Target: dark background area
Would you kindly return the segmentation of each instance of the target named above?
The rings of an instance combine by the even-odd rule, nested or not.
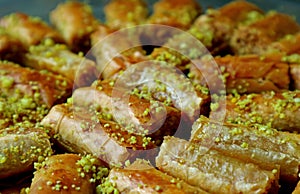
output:
[[[17,11],[26,13],[35,16],[41,16],[44,20],[48,21],[48,16],[49,12],[55,8],[58,3],[66,1],[64,0],[0,0],[0,17],[13,12],[17,12]],[[276,10],[280,12],[286,13],[296,17],[297,20],[300,24],[300,0],[247,0],[257,5],[266,11],[271,10]],[[104,19],[104,15],[102,9],[104,5],[109,1],[107,0],[82,0],[92,5],[95,16],[103,21]],[[198,0],[204,10],[210,7],[217,8],[231,1],[232,0]],[[150,9],[151,11],[151,5],[157,0],[147,0]]]

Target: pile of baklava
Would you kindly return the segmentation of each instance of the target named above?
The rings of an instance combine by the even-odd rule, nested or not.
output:
[[[293,17],[273,10],[264,10],[249,2],[241,0],[233,1],[220,7],[203,10],[198,0],[159,0],[152,5],[143,0],[110,0],[103,8],[105,19],[95,18],[91,5],[78,1],[68,1],[60,3],[49,14],[49,23],[38,17],[19,12],[0,17],[0,193],[29,193],[33,194],[56,193],[173,193],[211,193],[215,194],[266,193],[300,193],[300,26]]]

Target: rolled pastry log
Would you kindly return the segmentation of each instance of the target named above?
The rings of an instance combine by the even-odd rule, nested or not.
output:
[[[30,188],[29,193],[32,194],[48,194],[58,192],[62,194],[90,194],[94,193],[95,187],[94,183],[90,182],[90,180],[92,177],[92,172],[88,170],[88,172],[82,170],[83,166],[80,165],[80,162],[84,156],[82,157],[78,155],[74,154],[57,154],[59,155],[54,155],[47,158],[34,174]],[[92,163],[87,161],[87,165],[88,164],[92,165],[86,167],[93,167]]]
[[[300,95],[299,91],[292,91],[276,92],[270,91],[259,94],[237,95],[229,95],[224,99],[220,100],[217,104],[214,104],[214,111],[211,112],[211,115],[221,115],[226,112],[225,120],[234,123],[246,125],[249,125],[257,123],[260,124],[267,125],[278,130],[283,130],[292,132],[300,130],[300,124],[299,120],[300,112]]]
[[[75,90],[73,94],[74,107],[82,107],[85,109],[99,111],[111,117],[127,130],[133,133],[150,136],[159,144],[161,142],[164,135],[173,135],[176,131],[179,125],[180,119],[180,112],[178,109],[168,106],[166,106],[161,103],[153,101],[153,102],[149,99],[144,99],[133,94],[128,93],[129,91],[122,91],[122,88],[115,87],[109,82],[95,82],[93,87],[85,87]]]
[[[59,144],[69,151],[76,153],[89,153],[94,155],[105,162],[110,165],[119,165],[132,157],[136,157],[139,153],[149,149],[155,148],[156,147],[150,137],[128,132],[114,121],[104,119],[105,115],[103,114],[93,114],[85,109],[77,109],[80,107],[73,108],[71,104],[61,104],[53,107],[47,116],[43,119],[42,124],[49,127],[52,134],[56,139]]]
[[[19,126],[13,126],[6,128],[0,130],[0,179],[28,171],[33,170],[33,166],[34,162],[38,162],[39,159],[47,157],[52,154],[51,143],[50,145],[49,137],[46,133],[44,129],[39,127],[28,127],[25,123],[21,124],[20,122]]]
[[[199,188],[192,186],[181,180],[168,175],[156,169],[152,166],[146,163],[146,161],[137,160],[132,164],[124,169],[120,168],[114,168],[109,172],[108,180],[113,184],[115,184],[119,192],[132,193],[130,192],[147,193],[154,193],[156,194],[160,193],[171,194],[178,194],[182,193],[191,194],[204,194],[208,193]]]
[[[198,187],[210,193],[256,193],[276,193],[278,188],[278,175],[279,171],[273,171],[264,170],[254,164],[244,162],[235,158],[226,156],[219,152],[197,144],[173,137],[166,137],[160,149],[159,154],[156,159],[156,164],[159,169],[172,176],[177,177],[185,181],[191,185]]]
[[[289,184],[294,183],[298,180],[298,176],[300,164],[300,142],[299,144],[300,137],[299,135],[286,132],[278,131],[272,128],[262,125],[247,126],[227,123],[228,122],[223,123],[211,120],[205,117],[200,117],[194,124],[190,141],[201,144],[207,141],[211,140],[211,148],[220,152],[225,155],[237,158],[246,162],[254,163],[264,169],[271,170],[276,169],[279,164],[280,168],[280,180]]]

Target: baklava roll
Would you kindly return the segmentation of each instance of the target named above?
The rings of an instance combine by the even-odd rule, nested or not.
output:
[[[252,163],[246,162],[224,155],[220,152],[213,150],[208,147],[203,146],[173,137],[166,137],[160,149],[159,154],[156,159],[156,164],[159,169],[170,175],[185,181],[189,184],[200,188],[210,193],[220,194],[224,193],[277,193],[278,189],[278,176],[279,170],[265,170]]]
[[[33,166],[34,162],[38,162],[39,159],[47,157],[52,154],[51,143],[50,145],[49,137],[46,133],[44,129],[39,127],[29,127],[24,123],[19,123],[18,127],[17,125],[2,129],[0,129],[0,179],[6,178],[14,175],[18,175],[19,173],[23,173],[27,171],[33,170]]]
[[[180,122],[180,111],[177,109],[163,104],[156,101],[151,101],[151,99],[146,99],[140,96],[140,97],[134,94],[130,91],[122,91],[122,88],[114,87],[113,82],[95,82],[92,87],[85,87],[75,90],[72,97],[75,107],[80,107],[87,108],[91,110],[99,111],[108,115],[111,117],[128,131],[136,134],[149,136],[156,140],[158,145],[161,142],[164,135],[173,135],[176,131]]]
[[[213,54],[218,54],[224,50],[229,48],[229,41],[232,34],[234,30],[238,25],[242,25],[253,22],[259,18],[263,17],[263,12],[260,8],[253,4],[246,1],[239,0],[237,1],[233,1],[229,3],[218,9],[208,9],[206,14],[199,16],[188,31],[198,39],[203,45],[207,47],[209,51]]]
[[[53,29],[38,17],[35,17],[29,16],[23,13],[12,13],[12,14],[5,16],[0,19],[0,26],[2,26],[6,30],[9,35],[21,41],[24,47],[27,48],[32,45],[36,45],[40,43],[44,40],[48,38],[52,39],[53,41],[61,43],[63,41],[61,36],[60,36],[58,32]]]
[[[290,82],[289,69],[289,64],[281,60],[281,56],[274,55],[264,56],[254,55],[250,55],[236,56],[229,55],[222,57],[215,57],[214,60],[217,65],[217,69],[211,65],[211,58],[207,57],[203,57],[199,60],[200,68],[193,65],[190,66],[190,72],[189,76],[194,82],[202,85],[213,84],[219,84],[220,80],[222,80],[226,87],[226,91],[229,93],[236,92],[241,93],[258,93],[266,91],[273,91],[288,90]]]
[[[66,45],[62,44],[55,44],[51,39],[47,39],[42,43],[38,45],[29,47],[29,52],[24,55],[23,59],[23,63],[27,66],[35,69],[42,70],[47,70],[54,73],[62,75],[70,81],[76,87],[86,86],[90,85],[93,81],[97,79],[98,73],[95,62],[91,60],[84,57],[83,55],[74,53],[69,50]]]
[[[133,93],[141,98],[145,98],[151,100],[155,100],[162,103],[167,106],[171,106],[176,108],[181,111],[181,115],[190,122],[194,122],[197,118],[199,114],[208,114],[206,107],[209,106],[210,99],[207,91],[202,90],[203,88],[195,86],[184,74],[177,69],[164,62],[150,61],[143,63],[143,65],[135,65],[123,73],[116,82],[116,86],[129,90],[133,90]]]
[[[59,145],[71,152],[78,153],[87,153],[92,154],[110,165],[122,165],[125,161],[135,157],[141,152],[146,151],[146,149],[151,149],[156,147],[152,139],[148,136],[143,136],[130,132],[115,122],[111,120],[112,118],[107,114],[99,112],[95,114],[95,111],[88,111],[84,108],[76,107],[74,108],[72,104],[67,103],[54,106],[46,117],[41,121],[44,126],[50,127],[51,133]]]
[[[89,5],[81,2],[75,1],[68,1],[57,5],[55,9],[51,11],[50,16],[50,21],[54,26],[61,34],[65,41],[72,51],[77,52],[81,51],[86,52],[90,49],[90,34],[98,27],[99,21],[94,17],[92,9]]]
[[[145,23],[146,19],[148,15],[148,8],[146,2],[143,0],[112,0],[107,4],[106,4],[104,8],[104,12],[106,17],[106,23],[110,28],[115,29],[119,29],[128,27],[132,27],[137,25]]]
[[[116,185],[117,190],[122,193],[135,193],[133,192],[142,193],[152,193],[156,194],[160,193],[169,194],[183,194],[181,193],[190,194],[207,194],[207,192],[199,188],[192,186],[181,180],[168,175],[156,169],[145,161],[141,160],[137,160],[132,164],[124,169],[120,168],[113,168],[109,174],[108,179],[112,185]]]
[[[151,24],[158,24],[170,26],[186,30],[189,28],[196,18],[201,12],[201,8],[199,4],[194,0],[160,0],[153,5],[153,13],[149,18],[147,22]]]
[[[279,40],[289,34],[296,34],[300,29],[299,24],[291,16],[280,13],[273,12],[269,12],[265,17],[255,22],[248,25],[241,26],[237,29],[231,34],[230,45],[234,53],[239,55],[246,54],[259,54],[265,52],[270,44]]]
[[[291,184],[297,182],[300,165],[300,135],[287,132],[278,131],[267,126],[255,124],[252,126],[247,126],[220,122],[212,120],[202,116],[194,124],[190,141],[195,143],[202,144],[211,141],[211,149],[216,150],[228,156],[237,158],[246,162],[254,163],[264,169],[271,170],[276,169],[279,164],[280,167],[280,181]]]
[[[189,68],[193,63],[188,57],[176,51],[176,50],[165,47],[161,47],[159,48],[155,48],[149,57],[151,61],[142,66],[135,66],[131,68],[131,73],[133,74],[132,78],[129,82],[124,81],[124,85],[128,85],[127,87],[132,83],[138,83],[133,80],[145,79],[150,81],[142,83],[137,89],[137,92],[144,93],[143,88],[149,90],[147,91],[153,99],[163,102],[168,102],[172,106],[182,111],[183,115],[187,117],[189,121],[194,122],[198,115],[207,115],[209,111],[210,95],[207,87],[191,81],[185,74]]]
[[[86,158],[85,156],[81,156],[74,154],[57,154],[59,155],[54,155],[47,158],[34,174],[31,185],[29,190],[29,194],[48,194],[58,192],[62,194],[93,194],[95,190],[95,184],[89,180],[93,179],[92,173],[93,173],[91,168],[97,169],[96,165],[94,165],[90,158]],[[80,165],[85,162],[85,166]]]
[[[300,119],[299,121],[300,113],[300,91],[292,91],[276,92],[270,91],[259,94],[237,95],[229,95],[224,99],[221,100],[217,103],[212,105],[213,108],[211,114],[215,118],[222,118],[225,110],[225,120],[234,123],[248,125],[254,124],[256,123],[270,126],[278,130],[283,130],[292,132],[300,130]]]

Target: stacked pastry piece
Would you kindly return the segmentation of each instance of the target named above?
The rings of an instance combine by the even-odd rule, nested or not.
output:
[[[10,187],[9,182],[16,176],[26,177],[29,182],[19,183],[25,193],[230,193],[290,193],[295,189],[299,179],[300,151],[300,90],[299,24],[290,16],[272,11],[266,13],[256,5],[243,1],[234,1],[216,9],[209,9],[202,13],[200,4],[193,0],[160,0],[155,3],[151,15],[145,0],[111,0],[103,9],[107,21],[103,22],[94,17],[91,7],[85,3],[69,1],[60,4],[49,14],[51,26],[39,18],[15,12],[0,19],[0,128],[0,172],[1,186]],[[148,24],[142,27],[137,27],[141,24]]]

